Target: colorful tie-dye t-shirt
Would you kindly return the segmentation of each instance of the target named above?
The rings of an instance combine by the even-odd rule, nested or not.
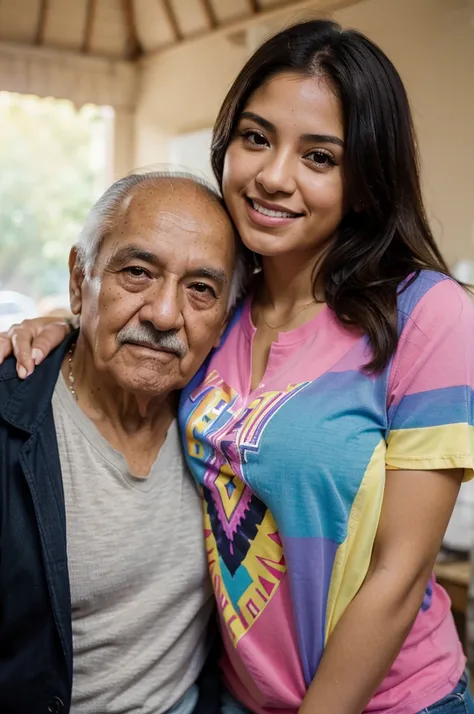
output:
[[[367,339],[344,329],[327,306],[303,327],[279,335],[270,352],[267,369],[258,388],[251,392],[251,351],[255,329],[251,321],[250,299],[239,308],[221,344],[182,395],[180,419],[188,462],[202,491],[209,566],[217,600],[225,646],[223,673],[227,687],[236,699],[257,714],[296,714],[316,672],[328,638],[363,583],[369,564],[383,497],[386,469],[429,470],[464,468],[468,479],[473,465],[474,440],[472,398],[474,379],[474,306],[455,281],[425,270],[398,295],[400,344],[387,369],[373,376],[360,369],[371,357]],[[413,714],[453,690],[466,664],[450,612],[449,598],[431,577],[415,624],[393,667],[365,711]]]

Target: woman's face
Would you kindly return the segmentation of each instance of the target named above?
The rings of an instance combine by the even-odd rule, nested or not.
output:
[[[299,252],[314,254],[331,240],[347,209],[343,173],[343,119],[340,103],[325,79],[285,73],[270,79],[252,95],[240,117],[225,157],[223,177],[223,193],[225,201],[245,245],[254,252],[264,256],[276,256]]]

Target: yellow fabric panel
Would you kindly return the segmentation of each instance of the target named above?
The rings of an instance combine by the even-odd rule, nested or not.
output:
[[[474,428],[465,422],[431,427],[395,430],[390,433],[387,442],[381,441],[373,453],[350,513],[347,537],[339,547],[335,559],[328,596],[325,641],[329,638],[345,610],[357,593],[365,578],[368,569],[381,511],[385,481],[385,470],[439,470],[461,468],[465,470],[464,481],[474,477]]]
[[[364,580],[370,564],[371,555],[380,516],[385,482],[385,443],[382,439],[375,449],[367,468],[352,507],[348,522],[348,530],[346,539],[338,548],[333,568],[327,602],[325,643],[326,642],[349,604],[357,593]]]
[[[386,464],[388,469],[399,470],[439,470],[461,468],[465,469],[464,478],[465,482],[474,476],[474,428],[467,423],[452,424],[428,427],[395,430],[390,433],[387,442]]]

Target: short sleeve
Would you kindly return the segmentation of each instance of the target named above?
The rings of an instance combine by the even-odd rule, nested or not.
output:
[[[437,283],[430,284],[420,298],[420,288],[414,290],[415,297],[407,295],[399,308],[402,326],[398,348],[393,359],[388,382],[388,419],[386,465],[387,469],[421,470],[464,469],[465,481],[474,476],[473,388],[474,384],[474,306],[469,295],[451,279],[440,279]]]

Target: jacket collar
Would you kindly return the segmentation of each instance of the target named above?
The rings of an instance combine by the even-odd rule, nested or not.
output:
[[[12,357],[7,360],[0,373],[0,383],[9,380],[17,383],[10,391],[9,397],[0,401],[0,414],[4,420],[13,426],[26,432],[32,434],[39,428],[51,404],[53,394],[62,363],[68,351],[77,339],[78,331],[77,329],[61,343],[27,379],[21,381],[16,372],[16,359]]]

